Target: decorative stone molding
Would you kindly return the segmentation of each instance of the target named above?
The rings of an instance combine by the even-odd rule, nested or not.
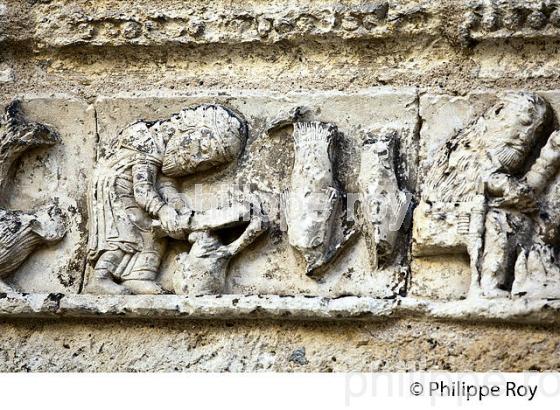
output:
[[[473,41],[482,41],[490,39],[504,39],[521,38],[528,39],[547,38],[554,39],[560,37],[560,3],[556,1],[526,1],[483,0],[471,3],[466,14],[466,18],[461,28],[463,39],[466,43]]]
[[[410,318],[472,322],[501,322],[546,325],[558,325],[560,321],[560,301],[510,299],[442,302],[421,300],[411,298],[381,299],[362,297],[347,297],[332,299],[315,297],[270,295],[257,296],[230,295],[189,297],[173,295],[145,296],[110,296],[43,294],[0,294],[0,317],[67,318],[96,318],[159,319],[185,319],[189,320],[206,319],[230,320],[235,319],[310,320],[314,321],[335,320],[384,321]]]
[[[560,35],[560,12],[558,1],[477,0],[466,2],[457,0],[437,2],[431,1],[394,1],[376,0],[366,3],[356,1],[343,5],[320,2],[308,5],[294,5],[287,1],[283,4],[260,4],[249,6],[234,6],[226,2],[190,2],[177,4],[149,1],[140,6],[128,2],[92,4],[85,1],[67,3],[60,0],[34,2],[17,7],[7,4],[0,8],[0,21],[21,15],[19,8],[26,7],[28,19],[12,26],[18,28],[25,26],[28,30],[2,32],[0,24],[0,41],[31,41],[35,48],[63,47],[75,45],[114,46],[130,45],[137,46],[261,43],[267,44],[284,41],[341,39],[348,40],[357,39],[368,40],[423,36],[439,38],[443,35],[457,45],[470,46],[478,42],[501,39],[521,38],[530,39],[557,39]]]

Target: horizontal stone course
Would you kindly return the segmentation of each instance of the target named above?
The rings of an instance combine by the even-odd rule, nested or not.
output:
[[[0,8],[0,21],[26,15],[28,19],[15,26],[26,25],[31,29],[14,31],[0,29],[0,41],[27,41],[37,48],[89,45],[96,46],[141,46],[258,43],[268,44],[287,40],[350,39],[383,39],[422,36],[438,38],[444,35],[462,48],[477,42],[508,38],[555,39],[560,37],[560,12],[556,1],[547,2],[546,8],[538,1],[504,1],[497,3],[485,1],[464,2],[456,0],[440,1],[388,1],[380,0],[364,3],[352,1],[343,5],[319,1],[297,4],[282,2],[232,5],[225,2],[143,2],[141,7],[129,2],[67,2],[57,0],[44,2],[30,2],[26,5],[7,4]]]
[[[560,300],[495,299],[491,300],[432,301],[410,298],[378,299],[366,297],[346,297],[331,299],[318,297],[265,295],[253,296],[237,295],[204,296],[192,297],[173,295],[147,296],[117,296],[3,293],[0,297],[0,317],[11,317],[15,316],[38,318],[56,317],[60,318],[77,317],[111,317],[156,319],[263,319],[304,320],[357,320],[376,321],[415,317],[420,318],[482,322],[506,321],[512,323],[555,325],[560,323]]]

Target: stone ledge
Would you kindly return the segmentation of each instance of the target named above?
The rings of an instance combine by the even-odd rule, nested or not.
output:
[[[234,295],[187,297],[174,295],[148,296],[113,296],[5,293],[0,295],[0,317],[7,318],[21,317],[42,318],[54,317],[63,318],[84,317],[182,319],[272,319],[299,320],[386,320],[390,318],[412,317],[445,320],[479,322],[501,322],[549,325],[560,324],[560,300],[497,299],[493,300],[469,300],[438,302],[410,298],[378,299],[363,297],[347,297],[332,299],[318,297],[269,295],[265,296],[252,296]]]

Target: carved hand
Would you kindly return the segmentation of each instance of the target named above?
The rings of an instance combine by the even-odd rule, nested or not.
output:
[[[179,215],[175,209],[168,205],[165,205],[159,210],[158,215],[163,229],[167,234],[173,238],[178,239],[183,239],[183,232],[180,226],[179,221]]]
[[[490,194],[495,196],[490,203],[491,206],[500,207],[504,208],[509,207],[515,208],[523,212],[529,213],[538,209],[538,205],[534,193],[533,189],[529,187],[527,183],[518,179],[512,177],[505,174],[497,174],[492,176],[488,182],[488,190]]]
[[[178,214],[186,214],[191,212],[186,195],[179,193],[175,193],[167,196],[167,203],[174,209],[180,213]]]

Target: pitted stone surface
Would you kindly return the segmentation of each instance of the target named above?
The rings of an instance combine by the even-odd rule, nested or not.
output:
[[[41,294],[26,295],[9,293],[0,295],[0,316],[10,317],[14,315],[31,318],[42,318],[55,317],[59,318],[88,317],[164,319],[259,319],[298,320],[386,321],[410,317],[438,319],[448,321],[483,322],[500,322],[551,325],[560,324],[560,301],[511,299],[480,301],[469,300],[448,302],[427,301],[410,298],[401,298],[384,300],[364,297],[346,297],[335,299],[314,297],[266,295],[257,296],[230,295],[189,297],[172,295],[150,296],[105,296],[83,295]]]
[[[0,259],[1,367],[6,370],[292,370],[299,371],[448,369],[457,370],[557,370],[560,270],[555,253],[560,222],[558,197],[560,68],[557,64],[560,2],[378,0],[335,3],[321,0],[232,3],[228,1],[128,1],[0,0],[0,99],[2,108],[22,99],[22,120],[61,137],[57,144],[26,150],[13,166],[2,160],[8,186],[0,195],[0,233]],[[206,212],[194,211],[189,203],[197,184],[212,196],[225,183],[235,216],[225,216],[223,205]],[[291,205],[264,223],[255,209],[271,210],[271,198],[279,196]],[[363,194],[353,207],[344,206],[352,193]],[[26,134],[1,131],[9,135],[24,143]],[[93,209],[105,224],[92,224]],[[320,210],[310,209],[316,199],[326,205]],[[250,186],[245,203],[240,186]],[[347,213],[355,212],[355,223],[347,223]],[[102,245],[88,237],[108,239]],[[456,176],[470,182],[455,184]]]
[[[3,330],[0,336],[0,370],[5,371],[155,371],[244,372],[255,371],[328,372],[359,371],[368,372],[391,371],[529,371],[558,370],[560,366],[559,355],[560,337],[557,329],[548,327],[438,322],[410,319],[371,323],[364,322],[222,321],[182,321],[82,320],[40,320],[0,321]],[[290,360],[295,350],[305,349],[306,365]]]

